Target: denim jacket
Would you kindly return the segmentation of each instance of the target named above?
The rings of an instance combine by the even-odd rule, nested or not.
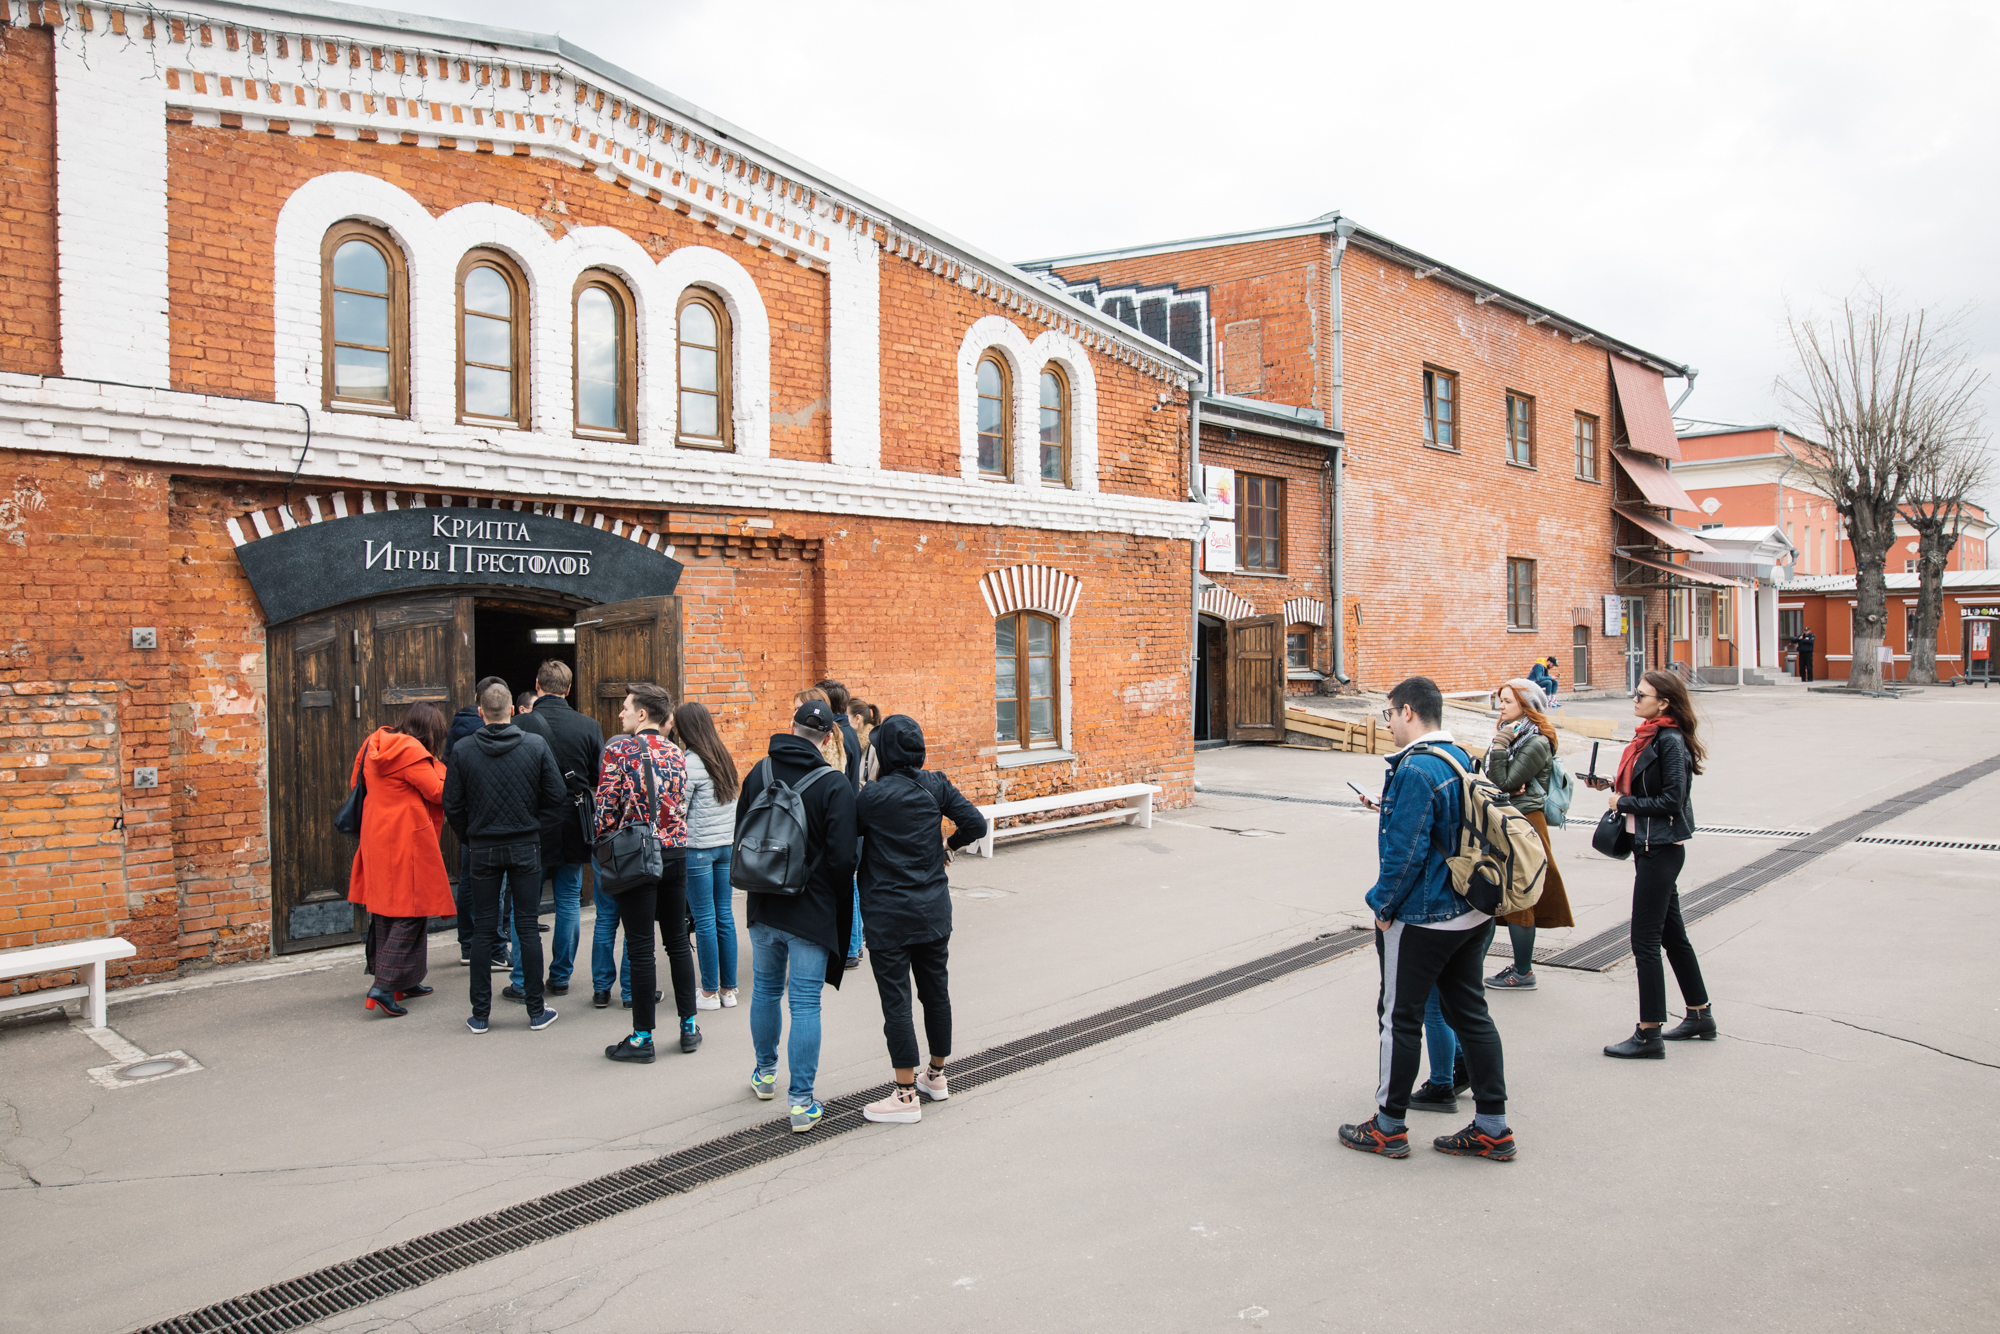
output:
[[[1470,904],[1452,889],[1445,860],[1456,847],[1461,811],[1460,779],[1450,766],[1436,756],[1412,755],[1408,746],[1391,756],[1381,804],[1378,838],[1379,876],[1365,900],[1378,919],[1425,926],[1452,920],[1472,910]],[[1446,751],[1470,770],[1471,758],[1441,731],[1415,741]]]

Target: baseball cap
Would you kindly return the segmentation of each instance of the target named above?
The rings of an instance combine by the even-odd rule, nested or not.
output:
[[[829,732],[836,726],[830,707],[823,701],[816,699],[809,699],[798,707],[793,717],[794,725],[808,727],[821,732]]]

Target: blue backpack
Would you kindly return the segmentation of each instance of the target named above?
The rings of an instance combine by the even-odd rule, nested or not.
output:
[[[1544,820],[1550,828],[1563,827],[1566,823],[1567,812],[1572,802],[1575,790],[1573,777],[1558,757],[1552,757],[1550,774],[1546,786],[1543,808]]]

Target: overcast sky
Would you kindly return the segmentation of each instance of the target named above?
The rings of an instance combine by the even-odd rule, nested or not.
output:
[[[1785,310],[1825,307],[1869,276],[1911,304],[1975,308],[1965,330],[1984,366],[2000,372],[2000,5],[1965,3],[1478,3],[1113,3],[1079,0],[944,5],[708,0],[552,4],[544,0],[414,0],[420,11],[565,36],[965,241],[1013,260],[1297,222],[1337,208],[1366,227],[1701,373],[1683,416],[1764,422],[1783,412],[1771,385],[1788,361]]]

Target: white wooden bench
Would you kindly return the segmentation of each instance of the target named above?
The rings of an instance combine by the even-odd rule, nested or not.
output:
[[[1164,789],[1150,784],[1130,784],[982,806],[978,808],[988,821],[987,834],[974,845],[983,857],[992,858],[995,838],[1035,833],[1084,824],[1115,820],[1145,828],[1151,828],[1153,797]],[[1121,808],[999,828],[999,818],[1037,814],[1122,801]]]
[[[26,1009],[38,1009],[76,999],[84,1001],[79,1011],[93,1029],[106,1027],[106,963],[136,955],[136,947],[121,937],[110,937],[0,953],[0,981],[44,973],[88,970],[88,983],[48,989],[0,1000],[0,1013]]]

